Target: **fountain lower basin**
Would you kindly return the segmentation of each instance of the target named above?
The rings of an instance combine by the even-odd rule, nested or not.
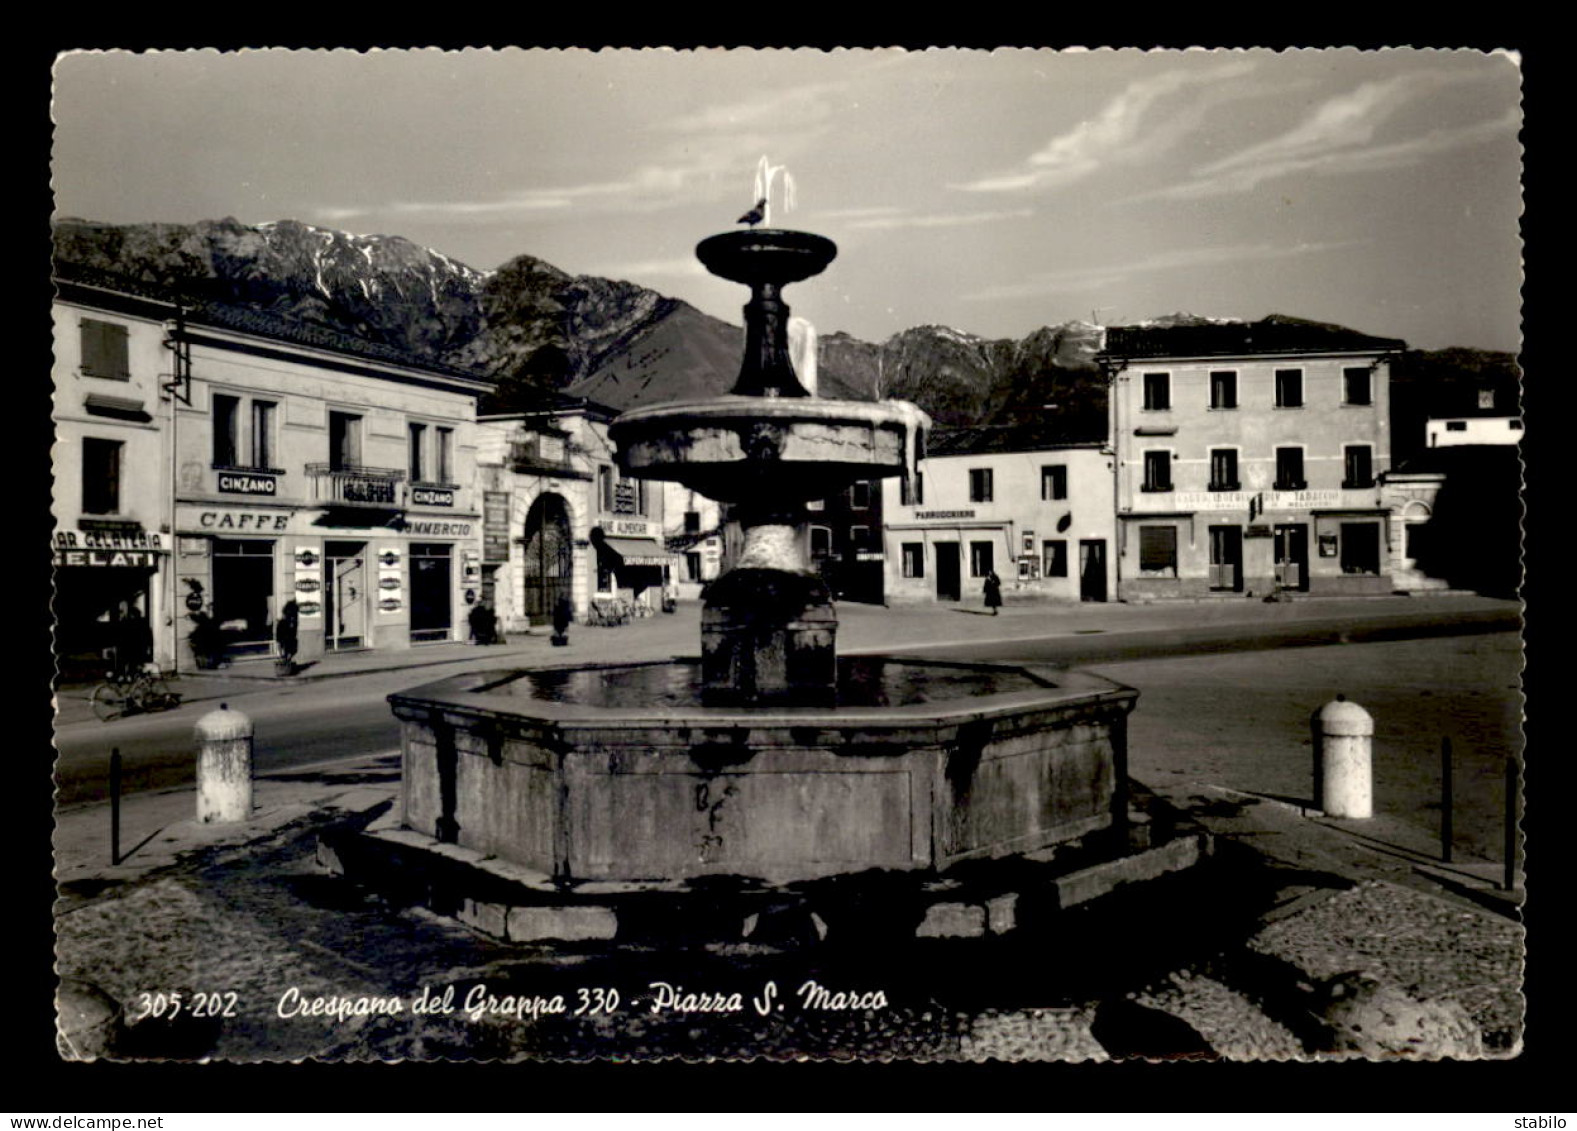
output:
[[[700,663],[684,661],[460,675],[389,697],[402,728],[401,826],[413,833],[501,860],[562,885],[606,882],[680,882],[727,875],[747,884],[780,885],[877,870],[939,873],[963,861],[1031,853],[1109,827],[1125,813],[1125,723],[1138,692],[1092,676],[1024,665],[964,665],[848,656],[840,660],[838,707],[728,709],[702,704]]]

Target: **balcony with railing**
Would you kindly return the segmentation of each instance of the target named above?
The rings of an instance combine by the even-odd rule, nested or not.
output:
[[[305,470],[313,485],[313,501],[323,505],[385,509],[398,509],[404,506],[399,486],[406,476],[403,470],[350,464],[325,463],[307,463]]]

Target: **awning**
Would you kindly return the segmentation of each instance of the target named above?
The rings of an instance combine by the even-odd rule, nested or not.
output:
[[[90,393],[85,397],[84,408],[89,414],[127,420],[142,423],[152,422],[152,417],[145,409],[142,401],[134,399],[95,393]]]
[[[617,563],[626,566],[654,566],[659,567],[670,564],[675,560],[673,555],[664,552],[661,546],[653,541],[608,537],[604,537],[596,542],[600,551],[609,553]]]

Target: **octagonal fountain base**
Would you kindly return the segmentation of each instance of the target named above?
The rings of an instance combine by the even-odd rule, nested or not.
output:
[[[1148,800],[1138,806],[1126,777],[1126,719],[1138,692],[1089,675],[1027,665],[965,665],[874,657],[840,659],[838,707],[739,709],[702,705],[699,661],[463,674],[389,697],[402,724],[402,789],[396,808],[370,829],[323,839],[325,865],[514,941],[679,937],[692,941],[792,935],[809,942],[835,933],[862,937],[999,933],[1038,913],[1082,901],[1117,884],[1184,867],[1197,859],[1203,842],[1192,830],[1161,834],[1172,823]]]

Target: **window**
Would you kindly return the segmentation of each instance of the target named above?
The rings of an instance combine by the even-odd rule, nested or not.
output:
[[[1210,407],[1214,409],[1237,409],[1237,373],[1233,371],[1213,371],[1210,375]]]
[[[808,511],[821,511],[825,509],[825,500],[814,500],[806,502],[805,506]]]
[[[329,415],[330,467],[335,470],[353,469],[361,465],[361,416],[332,410]]]
[[[810,546],[810,553],[813,558],[824,558],[830,556],[832,552],[832,540],[830,528],[813,525],[809,528]]]
[[[989,468],[978,468],[969,470],[970,488],[970,502],[992,502],[994,494],[993,470]]]
[[[698,552],[685,552],[685,564],[686,582],[698,582],[702,580],[702,555]]]
[[[82,510],[84,514],[103,515],[118,513],[119,509],[122,447],[122,442],[87,437],[83,439],[82,458]]]
[[[81,371],[83,375],[118,380],[129,380],[128,331],[124,325],[85,318],[80,322],[81,340]]]
[[[1446,421],[1446,430],[1453,432],[1465,432],[1467,429],[1467,421],[1456,420],[1456,421]]]
[[[254,400],[252,404],[251,421],[251,466],[260,469],[273,467],[275,462],[274,441],[274,423],[277,405],[273,402]]]
[[[1143,408],[1149,411],[1165,411],[1170,409],[1170,373],[1144,373],[1143,378]]]
[[[1144,478],[1142,490],[1149,492],[1163,492],[1172,490],[1171,471],[1171,452],[1166,450],[1152,450],[1144,452]]]
[[[900,478],[900,504],[907,506],[924,504],[924,474],[920,472],[915,472],[912,478],[912,484],[908,477]]]
[[[614,513],[614,484],[613,469],[605,465],[599,465],[597,469],[598,495],[600,502],[601,510],[605,513]]]
[[[1043,573],[1044,577],[1068,577],[1067,540],[1047,540],[1042,543]]]
[[[1303,449],[1295,447],[1277,447],[1276,452],[1276,474],[1274,486],[1276,490],[1300,490],[1305,488]]]
[[[923,543],[904,543],[901,550],[902,556],[902,576],[906,578],[923,578],[925,574],[925,556]]]
[[[1340,529],[1340,561],[1343,574],[1358,574],[1377,575],[1379,571],[1379,523],[1342,523]]]
[[[856,509],[866,509],[870,507],[871,494],[870,483],[866,481],[858,481],[851,485],[851,508]]]
[[[213,410],[212,462],[214,467],[231,468],[241,466],[239,440],[240,398],[215,392],[212,396]]]
[[[857,551],[870,549],[870,527],[863,525],[850,526],[849,535],[851,549]]]
[[[1494,389],[1484,388],[1478,390],[1478,407],[1481,409],[1493,409],[1495,405]]]
[[[1177,564],[1177,532],[1174,526],[1143,526],[1139,528],[1140,540],[1140,572],[1154,574],[1165,573],[1175,575]]]
[[[1303,371],[1299,369],[1278,369],[1275,373],[1275,405],[1279,408],[1295,408],[1303,406]]]
[[[994,563],[994,547],[992,542],[986,541],[972,541],[970,547],[971,577],[984,577],[993,571]]]
[[[1372,448],[1368,445],[1349,445],[1344,448],[1344,479],[1343,486],[1349,488],[1366,488],[1374,486],[1374,480],[1372,464]]]
[[[1346,367],[1343,371],[1344,404],[1366,406],[1372,404],[1371,373],[1367,367]]]
[[[1514,431],[1520,431],[1524,429],[1523,421],[1519,419],[1513,419],[1507,422],[1508,429]]]
[[[453,451],[453,429],[438,427],[435,431],[434,471],[438,482],[447,484],[454,482]]]
[[[685,533],[694,534],[699,533],[701,528],[700,521],[701,517],[699,512],[695,510],[687,510],[684,514],[684,524],[683,529]]]
[[[1226,448],[1210,450],[1210,480],[1209,489],[1213,491],[1235,491],[1239,489],[1238,468],[1238,453],[1236,449]]]
[[[426,443],[427,425],[413,422],[408,424],[409,444],[409,475],[412,482],[425,482],[424,450]]]
[[[1041,494],[1043,500],[1062,500],[1067,498],[1067,469],[1065,465],[1047,465],[1042,467],[1041,474]]]

